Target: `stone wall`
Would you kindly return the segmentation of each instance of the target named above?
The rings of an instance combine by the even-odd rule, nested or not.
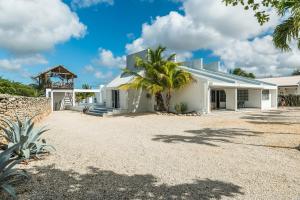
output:
[[[35,121],[39,121],[40,120],[44,117],[51,113],[51,99],[43,97],[36,97],[38,98],[33,97],[13,96],[12,95],[0,94],[0,119],[6,118],[9,119],[15,119],[15,113],[20,117],[18,118],[22,119],[26,116],[31,117],[35,115],[37,115],[35,119]]]

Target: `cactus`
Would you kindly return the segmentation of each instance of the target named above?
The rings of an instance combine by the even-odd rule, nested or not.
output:
[[[41,139],[40,136],[49,130],[44,127],[40,129],[35,129],[34,126],[33,117],[31,118],[25,117],[25,120],[22,122],[16,114],[17,123],[11,120],[5,119],[1,119],[1,121],[7,125],[7,128],[1,127],[0,127],[4,132],[4,137],[9,141],[8,146],[8,148],[15,145],[16,144],[22,144],[15,151],[16,154],[26,159],[28,159],[33,155],[37,156],[38,154],[46,152],[50,149],[48,148],[54,149],[54,147],[50,145],[47,144],[46,141]]]
[[[14,166],[18,164],[21,160],[20,160],[16,157],[12,157],[13,152],[17,150],[23,144],[19,143],[12,146],[0,153],[0,188],[4,191],[11,195],[14,198],[16,198],[16,193],[14,187],[11,185],[13,184],[19,180],[19,178],[23,177],[28,178],[28,176],[24,170],[20,170],[14,169]]]

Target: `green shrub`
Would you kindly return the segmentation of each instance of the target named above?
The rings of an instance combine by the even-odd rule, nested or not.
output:
[[[11,81],[0,77],[0,93],[5,94],[17,95],[22,96],[33,97],[40,96],[44,93],[36,88],[35,88],[31,85],[27,85],[20,83]]]
[[[174,107],[176,112],[181,114],[186,113],[188,109],[188,105],[185,103],[181,102],[181,103],[175,105],[175,107]]]
[[[0,188],[4,191],[11,195],[14,198],[16,198],[16,193],[14,188],[12,185],[19,181],[19,178],[23,177],[28,178],[28,177],[24,170],[20,170],[14,169],[14,166],[21,162],[17,157],[12,157],[13,152],[19,148],[21,144],[15,144],[6,150],[0,153]]]
[[[17,122],[15,122],[11,120],[5,119],[1,119],[2,122],[7,125],[7,128],[1,127],[0,128],[4,131],[4,135],[7,140],[9,141],[8,146],[8,148],[17,144],[21,144],[18,149],[15,150],[15,153],[21,157],[28,159],[33,155],[37,156],[38,154],[48,152],[49,148],[55,149],[52,146],[47,144],[45,140],[41,139],[40,136],[45,132],[49,130],[44,128],[39,129],[35,129],[33,119],[34,117],[30,118],[26,117],[23,122],[16,116],[17,120]]]
[[[300,105],[300,95],[293,95],[289,94],[291,95],[279,95],[278,102],[279,100],[278,105],[281,106],[281,99],[284,98],[285,100],[285,105],[288,106],[295,107],[299,107]]]

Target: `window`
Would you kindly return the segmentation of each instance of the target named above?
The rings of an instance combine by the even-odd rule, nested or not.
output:
[[[262,100],[269,100],[269,90],[263,90],[262,93]]]
[[[238,90],[237,93],[238,96],[237,97],[238,101],[248,101],[248,90]]]
[[[215,90],[212,90],[211,93],[211,102],[214,102],[212,103],[216,102],[215,99],[215,94],[216,96]]]
[[[220,93],[220,102],[226,102],[226,95],[225,91],[221,90],[223,91],[219,91]]]

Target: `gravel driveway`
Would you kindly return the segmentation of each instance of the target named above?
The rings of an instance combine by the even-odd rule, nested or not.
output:
[[[32,162],[25,168],[32,174],[32,179],[18,188],[20,199],[178,199],[300,199],[300,152],[294,148],[300,144],[300,110],[286,110],[262,113],[258,112],[247,112],[243,113],[227,112],[218,112],[200,117],[166,116],[152,114],[136,115],[100,118],[69,111],[55,112],[48,117],[42,124],[47,124],[51,129],[44,137],[58,149],[44,160]]]

